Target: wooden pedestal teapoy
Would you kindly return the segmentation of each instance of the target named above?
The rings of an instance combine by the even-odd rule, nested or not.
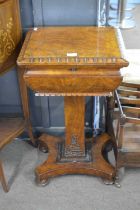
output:
[[[116,30],[108,27],[104,28],[90,27],[47,27],[45,28],[35,28],[34,30],[30,30],[27,35],[18,59],[20,84],[25,117],[28,122],[29,118],[29,112],[27,88],[28,87],[35,91],[37,95],[52,96],[64,96],[65,127],[66,125],[65,139],[47,135],[44,132],[39,139],[47,145],[49,152],[48,159],[41,165],[35,169],[37,179],[39,183],[47,183],[48,179],[59,175],[70,174],[81,174],[96,175],[112,181],[115,177],[115,170],[113,166],[104,159],[102,153],[107,143],[112,139],[110,137],[106,132],[97,138],[94,138],[90,141],[85,140],[84,131],[85,96],[90,96],[107,95],[118,87],[122,80],[119,69],[129,64],[122,56],[119,38],[119,36]]]

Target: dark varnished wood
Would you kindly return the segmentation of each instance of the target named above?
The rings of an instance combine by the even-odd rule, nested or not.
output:
[[[23,104],[26,121],[30,125],[29,120],[30,118],[29,113],[27,91],[26,85],[38,94],[48,95],[52,96],[56,95],[58,96],[63,95],[65,104],[65,120],[66,130],[65,139],[62,139],[42,134],[40,140],[44,145],[46,144],[49,150],[49,155],[47,160],[40,166],[36,167],[36,175],[39,182],[45,184],[50,177],[67,174],[80,174],[97,175],[112,180],[115,178],[115,170],[103,157],[103,152],[105,145],[112,139],[106,132],[97,139],[93,139],[89,142],[85,141],[84,128],[84,117],[85,107],[84,96],[89,95],[106,95],[113,91],[118,87],[122,80],[120,73],[120,68],[128,65],[128,63],[123,56],[122,49],[117,30],[108,27],[104,28],[92,27],[48,27],[46,28],[36,28],[28,32],[17,62],[19,66],[19,73]]]
[[[139,119],[140,108],[135,106],[139,104],[140,84],[124,83],[121,84],[121,90],[124,86],[126,88],[127,86],[127,90],[125,93],[125,90],[121,91],[120,90],[120,89],[115,93],[119,110],[118,123],[116,135],[116,138],[118,142],[118,150],[117,165],[117,169],[121,168],[122,167],[140,167],[140,137],[139,139],[140,133],[140,117]],[[126,97],[127,95],[127,99],[120,100],[122,99],[121,94],[124,98],[124,93]]]
[[[24,116],[26,121],[26,128],[28,129],[28,133],[31,141],[33,145],[36,145],[36,140],[33,134],[33,132],[30,120],[30,112],[29,107],[28,94],[28,90],[24,80],[24,70],[22,71],[18,71],[18,77],[20,88],[21,97],[23,109]]]
[[[5,192],[8,192],[9,190],[8,186],[6,182],[5,175],[4,177],[4,172],[1,160],[0,163],[0,180],[3,188]]]
[[[19,1],[17,0],[7,0],[3,1],[0,1],[0,73],[4,72],[11,68],[12,66],[16,65],[16,60],[19,52],[21,40],[21,27],[19,7]]]
[[[0,0],[0,76],[16,64],[16,60],[19,52],[21,40],[21,25],[20,18],[19,1],[17,0]],[[7,118],[0,117],[0,151],[6,145],[11,142],[14,138],[20,135],[24,130],[25,126],[25,121],[21,118],[15,117],[9,118],[11,117]],[[3,188],[5,192],[8,192],[9,188],[6,182],[6,181],[2,164],[2,162],[0,159],[0,180],[2,184]]]

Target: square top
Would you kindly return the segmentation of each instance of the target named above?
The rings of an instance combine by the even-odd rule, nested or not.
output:
[[[34,66],[39,65],[47,66],[50,65],[84,65],[116,65],[116,63],[119,67],[123,67],[128,65],[128,63],[123,57],[121,44],[117,30],[111,27],[105,27],[101,28],[92,26],[90,27],[53,27],[35,28],[29,31],[27,35],[20,54],[17,62],[19,66],[30,65]]]

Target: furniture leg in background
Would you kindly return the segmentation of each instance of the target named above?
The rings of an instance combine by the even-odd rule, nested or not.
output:
[[[119,89],[115,91],[115,97],[118,108],[118,117],[116,118],[117,124],[117,126],[114,126],[116,133],[117,146],[118,150],[117,159],[116,169],[119,173],[120,168],[125,167],[140,167],[140,120],[139,116],[140,112],[140,107],[136,107],[140,105],[140,98],[139,100],[140,94],[140,90],[139,92],[140,85],[138,84],[126,83],[122,83],[121,87],[117,88]]]
[[[8,192],[9,190],[8,185],[7,185],[5,177],[3,168],[2,163],[0,160],[0,180],[2,185],[5,192]]]
[[[0,118],[0,151],[8,144],[14,140],[14,138],[18,137],[19,135],[23,133],[25,127],[25,123],[23,119],[21,118],[17,118],[18,117],[14,118]],[[8,191],[8,186],[6,182],[2,165],[2,161],[0,159],[0,178],[3,188],[7,193]]]
[[[19,51],[21,43],[21,38],[22,34],[20,17],[19,2],[18,0],[0,0],[0,76],[2,76],[5,72],[10,70],[13,66],[16,66],[16,61]],[[12,113],[6,113],[1,116],[0,117],[0,153],[4,146],[8,144],[21,134],[24,131],[25,127],[25,122],[23,118],[18,116],[18,118],[16,112],[12,117],[8,116]],[[2,184],[3,188],[6,192],[9,190],[8,184],[6,182],[6,178],[5,178],[1,159],[0,161],[0,180]],[[9,88],[11,88],[10,85]],[[5,94],[4,90],[3,91]]]
[[[37,142],[33,134],[33,129],[31,123],[30,118],[29,103],[28,90],[23,77],[24,73],[24,70],[22,69],[19,71],[18,72],[19,83],[20,89],[21,97],[23,109],[24,116],[25,118],[26,128],[27,128],[30,139],[33,145],[36,146],[37,144]]]
[[[126,2],[126,6],[125,10],[128,11],[132,11],[135,7],[135,3],[134,5],[133,0],[131,0],[131,2],[130,4],[128,0]],[[117,10],[118,8],[117,3],[111,3],[110,7],[111,7],[112,10]]]

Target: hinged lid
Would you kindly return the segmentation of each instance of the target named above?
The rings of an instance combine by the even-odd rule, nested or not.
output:
[[[111,65],[116,65],[120,67],[128,66],[128,62],[124,58],[122,53],[122,49],[121,43],[119,39],[119,36],[116,29],[109,27],[104,27],[100,28],[91,26],[92,27],[52,27],[36,28],[29,31],[27,35],[22,49],[18,59],[18,65],[22,66],[27,65],[35,66],[38,65],[46,66],[51,65],[94,65],[98,66]]]

